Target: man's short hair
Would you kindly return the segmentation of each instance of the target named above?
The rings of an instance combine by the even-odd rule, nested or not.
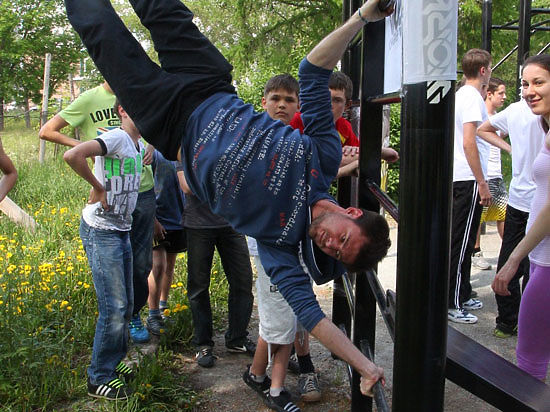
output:
[[[479,70],[483,67],[488,68],[492,62],[492,58],[489,52],[486,51],[486,50],[474,48],[467,51],[464,55],[462,59],[462,70],[465,77],[469,79],[475,78],[479,75]]]
[[[367,240],[361,248],[354,263],[346,265],[349,272],[357,272],[369,270],[378,264],[387,254],[388,250],[391,245],[391,241],[389,237],[389,227],[385,218],[378,213],[362,209],[363,215],[353,220],[359,227],[363,235]]]
[[[344,73],[340,71],[335,71],[331,73],[329,80],[329,89],[338,90],[344,90],[346,100],[348,101],[352,99],[353,89],[353,84],[350,78]]]
[[[489,83],[487,91],[493,93],[495,93],[501,85],[505,85],[505,83],[502,79],[495,77],[491,77]]]
[[[270,92],[278,90],[284,90],[290,93],[295,93],[298,98],[299,94],[299,83],[292,75],[284,73],[286,74],[282,74],[274,76],[268,80],[264,88],[264,97],[266,97]]]

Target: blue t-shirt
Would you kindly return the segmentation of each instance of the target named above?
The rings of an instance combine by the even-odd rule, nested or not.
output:
[[[345,271],[341,264],[318,250],[306,235],[310,220],[310,207],[321,199],[333,200],[327,190],[337,173],[341,158],[341,143],[334,126],[328,82],[331,71],[315,66],[303,59],[299,70],[302,117],[305,125],[304,134],[271,118],[265,113],[257,113],[234,94],[217,93],[202,103],[189,118],[182,143],[182,156],[187,183],[197,197],[208,204],[213,213],[224,217],[236,231],[256,238],[262,264],[273,282],[279,289],[305,327],[311,330],[324,316],[315,298],[308,276],[303,270],[299,261],[300,247],[310,274],[317,283],[323,283],[342,275]]]
[[[176,169],[176,162],[166,160],[159,151],[155,150],[153,156],[154,186],[154,190],[156,198],[156,218],[166,230],[183,230],[184,197],[179,184]]]

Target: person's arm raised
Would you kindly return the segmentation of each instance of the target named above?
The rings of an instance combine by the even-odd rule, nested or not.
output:
[[[40,139],[49,141],[54,143],[61,144],[66,146],[73,147],[81,143],[81,141],[72,138],[67,135],[60,132],[60,130],[69,125],[59,114],[57,114],[44,124],[39,131],[39,135]]]
[[[307,59],[312,64],[329,70],[333,69],[341,58],[346,48],[349,43],[366,22],[373,22],[381,19],[389,15],[393,12],[393,5],[384,11],[381,11],[378,6],[380,0],[369,0],[341,26],[332,32],[327,36],[308,54]]]

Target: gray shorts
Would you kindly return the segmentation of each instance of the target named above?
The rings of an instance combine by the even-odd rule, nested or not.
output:
[[[296,317],[293,311],[276,286],[271,283],[269,277],[265,272],[258,256],[254,256],[254,263],[257,269],[258,277],[256,282],[258,305],[258,310],[260,319],[259,334],[267,343],[284,345],[294,342],[296,333],[297,323]]]

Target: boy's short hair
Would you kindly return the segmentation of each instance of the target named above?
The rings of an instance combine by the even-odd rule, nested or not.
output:
[[[286,74],[282,74],[274,76],[268,80],[264,88],[264,97],[267,97],[268,94],[273,91],[282,89],[290,93],[295,93],[298,98],[299,94],[299,83],[292,75],[284,73]]]
[[[329,89],[338,90],[344,90],[346,100],[351,100],[353,92],[353,84],[350,78],[344,73],[340,71],[335,71],[331,73],[329,80]]]
[[[486,51],[486,50],[474,48],[467,51],[464,55],[462,59],[462,70],[465,77],[470,79],[478,77],[479,70],[483,67],[488,68],[492,62],[492,58],[489,52]]]
[[[118,108],[121,107],[121,104],[117,96],[113,105],[113,107],[114,111],[117,117],[121,120],[121,117]]]
[[[493,93],[495,93],[497,90],[501,85],[505,85],[505,83],[502,79],[495,77],[491,77],[489,83],[487,91]]]

